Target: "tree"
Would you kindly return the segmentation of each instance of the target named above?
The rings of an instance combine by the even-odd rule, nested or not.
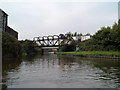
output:
[[[72,37],[72,33],[70,32],[69,32],[65,34],[66,37],[69,38],[67,37]]]
[[[22,49],[21,45],[20,44],[13,36],[6,32],[2,32],[2,56],[5,57],[3,56],[7,57],[5,56],[10,57],[8,56],[13,57],[17,57],[21,55],[22,53],[21,49]]]
[[[79,36],[83,36],[83,34],[81,33],[79,34],[77,35]]]
[[[76,33],[75,31],[74,36],[77,36],[77,32]]]
[[[88,40],[83,42],[79,42],[81,43],[79,44],[80,50],[101,50],[110,51],[108,50],[120,51],[120,21],[119,19],[118,24],[116,22],[112,27],[112,28],[108,26],[109,27],[103,27],[94,34],[91,39]],[[85,34],[88,35],[90,34]]]
[[[59,48],[59,51],[70,52],[71,51],[75,51],[76,49],[77,42],[73,41],[75,42],[73,42],[68,45],[63,46]]]
[[[24,40],[20,41],[20,42],[22,46],[22,49],[24,53],[29,54],[37,52],[37,51],[33,43],[33,41],[29,40],[25,39],[27,40],[22,41]]]
[[[118,29],[118,24],[116,23],[112,26],[112,30],[117,31]]]
[[[90,33],[88,33],[84,36],[91,36]]]

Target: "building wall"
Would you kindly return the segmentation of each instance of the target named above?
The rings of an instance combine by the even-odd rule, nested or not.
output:
[[[4,11],[0,9],[0,30],[7,32],[11,35],[15,37],[17,40],[18,38],[18,32],[17,32],[11,28],[7,25],[8,16]]]
[[[8,15],[2,10],[0,8],[0,29],[3,31],[5,31],[5,29],[7,25],[7,19]]]
[[[74,40],[78,40],[81,39],[81,41],[87,40],[90,39],[90,36],[74,36],[73,38]]]
[[[90,39],[90,36],[82,36],[81,38],[81,42],[82,41]]]
[[[7,32],[11,35],[15,37],[17,40],[18,38],[18,32],[17,32],[8,26],[7,25],[5,32]]]
[[[2,19],[2,11],[0,9],[0,30],[4,30],[2,28],[2,22],[3,24]]]

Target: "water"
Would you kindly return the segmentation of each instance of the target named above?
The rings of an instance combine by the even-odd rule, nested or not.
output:
[[[41,56],[42,55],[30,56],[25,58],[19,59],[4,59],[3,66],[3,83],[5,86],[6,84],[8,88],[120,88],[120,60],[101,59],[91,58],[85,58],[69,56],[60,56],[50,53],[52,54],[48,54]]]

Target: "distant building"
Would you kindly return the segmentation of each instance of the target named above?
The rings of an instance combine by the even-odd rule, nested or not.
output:
[[[11,28],[7,25],[8,20],[8,16],[4,11],[0,9],[0,30],[7,32],[11,35],[15,37],[17,40],[18,38],[18,32],[17,32]]]
[[[80,42],[81,41],[87,40],[91,38],[90,37],[89,35],[84,35],[82,36],[73,36],[73,39]]]
[[[73,36],[72,38],[75,40],[77,40],[81,39],[81,36]]]
[[[81,41],[82,41],[90,39],[90,36],[81,36]]]

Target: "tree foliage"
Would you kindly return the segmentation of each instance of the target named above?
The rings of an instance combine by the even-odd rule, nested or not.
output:
[[[70,45],[61,46],[59,49],[59,51],[69,52],[70,51],[75,51],[76,49],[76,45],[77,43],[75,41],[69,44]]]
[[[12,36],[6,32],[2,32],[2,56],[4,57],[5,56],[16,57],[20,56],[22,52],[21,49],[22,48],[19,42],[17,41],[19,40],[17,40]]]
[[[37,51],[33,43],[33,41],[29,40],[25,39],[27,40],[18,41],[21,43],[22,47],[22,52],[24,53],[29,54],[37,52]]]
[[[80,50],[86,50],[84,51],[93,50],[95,51],[96,50],[102,51],[100,50],[109,51],[120,51],[120,19],[118,23],[119,24],[115,23],[112,27],[107,26],[109,27],[103,27],[97,32],[96,32],[90,40],[87,40],[79,43]]]

